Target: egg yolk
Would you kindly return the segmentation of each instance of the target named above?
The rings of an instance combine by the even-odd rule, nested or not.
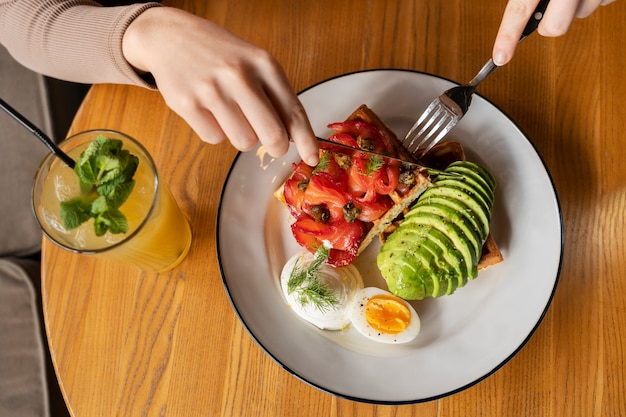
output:
[[[390,295],[379,294],[372,297],[367,301],[365,308],[365,317],[367,322],[372,328],[381,333],[390,334],[397,334],[402,332],[409,326],[411,319],[411,314],[409,309],[402,300]]]

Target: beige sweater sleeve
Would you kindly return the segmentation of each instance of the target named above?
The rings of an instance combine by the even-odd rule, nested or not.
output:
[[[107,83],[132,84],[154,89],[155,85],[141,77],[124,58],[122,51],[122,37],[129,24],[146,9],[160,5],[156,3],[133,4],[129,6],[103,7],[99,4],[89,0],[0,0],[0,42],[18,62],[32,70],[54,78],[86,84]]]

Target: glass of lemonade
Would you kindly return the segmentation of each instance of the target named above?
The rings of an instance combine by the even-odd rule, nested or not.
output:
[[[100,136],[122,141],[122,149],[127,150],[139,159],[133,179],[135,183],[128,197],[118,209],[127,219],[127,231],[123,233],[112,233],[108,231],[99,237],[95,230],[93,219],[89,219],[78,226],[68,230],[64,225],[61,215],[61,203],[85,195],[86,191],[82,189],[76,172],[62,161],[51,154],[45,158],[36,174],[33,191],[33,206],[38,222],[47,237],[61,247],[74,252],[93,255],[132,264],[147,272],[164,272],[177,266],[187,254],[191,244],[191,230],[187,220],[174,199],[165,183],[160,180],[154,162],[146,149],[134,139],[122,133],[108,130],[92,130],[79,133],[68,138],[60,143],[59,147],[76,161],[89,144]]]

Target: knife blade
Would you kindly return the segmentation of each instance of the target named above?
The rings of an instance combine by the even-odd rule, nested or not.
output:
[[[353,154],[351,153],[358,152],[370,156],[379,158],[385,163],[394,165],[401,164],[406,168],[411,170],[418,169],[432,170],[429,168],[414,162],[405,160],[387,155],[354,147],[319,137],[316,137],[317,140],[321,149],[330,151],[336,153]]]

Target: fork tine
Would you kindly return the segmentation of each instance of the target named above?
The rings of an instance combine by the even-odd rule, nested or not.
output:
[[[430,135],[424,138],[420,143],[417,148],[420,152],[421,156],[427,152],[443,138],[457,123],[459,119],[458,116],[452,115],[448,113],[446,114],[449,117],[442,118],[438,124],[437,128],[430,131]]]
[[[419,157],[427,152],[445,136],[458,122],[462,116],[449,107],[441,96],[432,102],[409,131],[402,142],[403,146],[414,156]]]
[[[436,98],[429,106],[411,128],[405,137],[402,142],[404,147],[411,153],[416,151],[419,143],[419,139],[430,125],[441,116],[445,109],[443,109],[440,101]]]
[[[450,125],[455,122],[457,118],[452,114],[444,109],[443,109],[440,116],[437,120],[436,124],[432,125],[428,132],[423,132],[421,136],[422,140],[418,143],[418,148],[423,148],[428,145],[431,141],[436,141],[442,131],[448,132],[451,127]]]
[[[429,123],[418,133],[418,138],[422,139],[417,145],[417,149],[423,148],[435,134],[437,134],[441,128],[447,126],[450,119],[450,115],[442,105],[442,108],[434,115]]]
[[[458,117],[443,109],[435,122],[428,131],[424,130],[415,140],[416,143],[418,139],[420,139],[416,146],[413,146],[409,151],[416,156],[420,156],[424,154],[443,138],[448,131],[455,125],[459,119]]]

